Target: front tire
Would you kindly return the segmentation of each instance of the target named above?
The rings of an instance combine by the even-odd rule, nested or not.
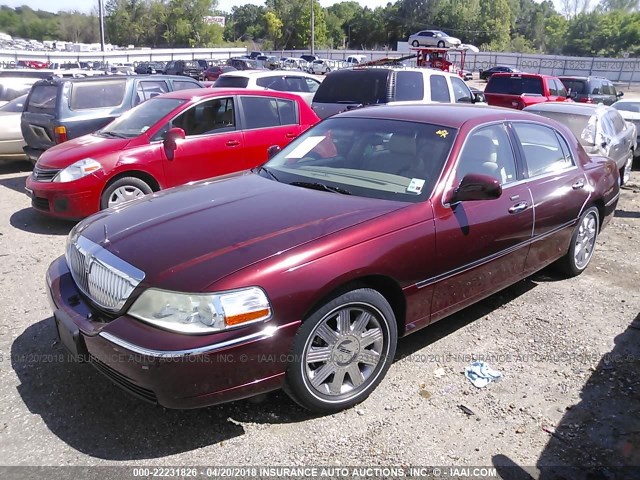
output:
[[[145,195],[153,192],[152,188],[144,181],[136,177],[123,177],[109,184],[102,194],[100,204],[101,209],[117,206],[128,201],[143,197]]]
[[[585,270],[589,263],[593,254],[597,237],[599,232],[599,213],[596,207],[589,207],[580,218],[571,238],[571,243],[567,254],[557,262],[557,266],[561,273],[568,277],[573,277],[579,275]]]
[[[437,47],[439,48],[443,48],[445,47],[445,43],[444,41],[440,41],[437,43]]]
[[[293,400],[306,409],[320,413],[329,413],[348,408],[365,400],[381,381],[388,370],[395,354],[397,339],[397,327],[395,315],[387,300],[376,290],[363,288],[350,291],[334,298],[318,309],[302,324],[295,337],[292,351],[294,360],[287,367],[284,389]]]

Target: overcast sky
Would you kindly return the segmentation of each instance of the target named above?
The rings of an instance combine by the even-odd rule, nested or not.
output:
[[[89,13],[95,6],[97,10],[98,0],[59,0],[55,1],[47,0],[0,0],[0,5],[7,5],[11,7],[26,5],[35,10],[41,9],[54,12],[68,10],[78,10],[85,13]],[[251,3],[258,5],[264,5],[265,1],[255,0],[250,1],[230,0],[219,0],[218,5],[221,10],[230,11],[233,6],[241,5]],[[380,6],[385,6],[389,0],[357,0],[361,5],[373,8]],[[320,0],[321,5],[326,7],[343,0]],[[558,0],[555,5],[558,5]]]

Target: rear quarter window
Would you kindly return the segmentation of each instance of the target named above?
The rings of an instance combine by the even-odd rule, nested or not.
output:
[[[28,103],[25,109],[26,112],[41,113],[53,113],[55,109],[58,89],[58,86],[54,85],[39,85],[33,87],[30,96]]]
[[[121,105],[123,102],[126,89],[126,80],[111,81],[89,82],[83,83],[78,82],[72,85],[70,100],[70,109],[77,110],[92,109],[114,107]]]

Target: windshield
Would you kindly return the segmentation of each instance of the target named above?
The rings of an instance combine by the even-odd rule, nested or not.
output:
[[[104,136],[111,136],[127,138],[138,136],[146,131],[176,108],[183,104],[187,100],[168,98],[152,98],[142,103],[119,117],[98,133]]]
[[[5,112],[23,112],[24,108],[25,101],[28,94],[25,94],[12,100],[1,107],[0,106],[0,111]]]
[[[351,118],[331,118],[315,126],[285,148],[265,165],[265,176],[286,183],[303,186],[321,186],[326,190],[372,198],[410,202],[419,202],[429,197],[452,146],[458,130],[436,125],[398,120]]]

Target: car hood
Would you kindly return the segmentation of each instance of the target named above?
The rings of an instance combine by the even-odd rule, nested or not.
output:
[[[78,232],[144,272],[146,277],[143,285],[179,291],[204,291],[213,283],[243,268],[306,243],[404,207],[405,203],[379,200],[306,189],[276,182],[248,172],[244,172],[199,182],[153,194],[115,209],[104,210],[79,224]]]
[[[618,110],[618,111],[623,118],[624,119],[630,121],[639,121],[640,119],[640,112],[635,112],[622,110]]]
[[[62,169],[80,160],[87,158],[92,158],[97,159],[105,154],[125,149],[131,140],[130,138],[123,139],[119,138],[106,138],[90,134],[54,146],[46,150],[40,157],[38,161],[39,168]]]

